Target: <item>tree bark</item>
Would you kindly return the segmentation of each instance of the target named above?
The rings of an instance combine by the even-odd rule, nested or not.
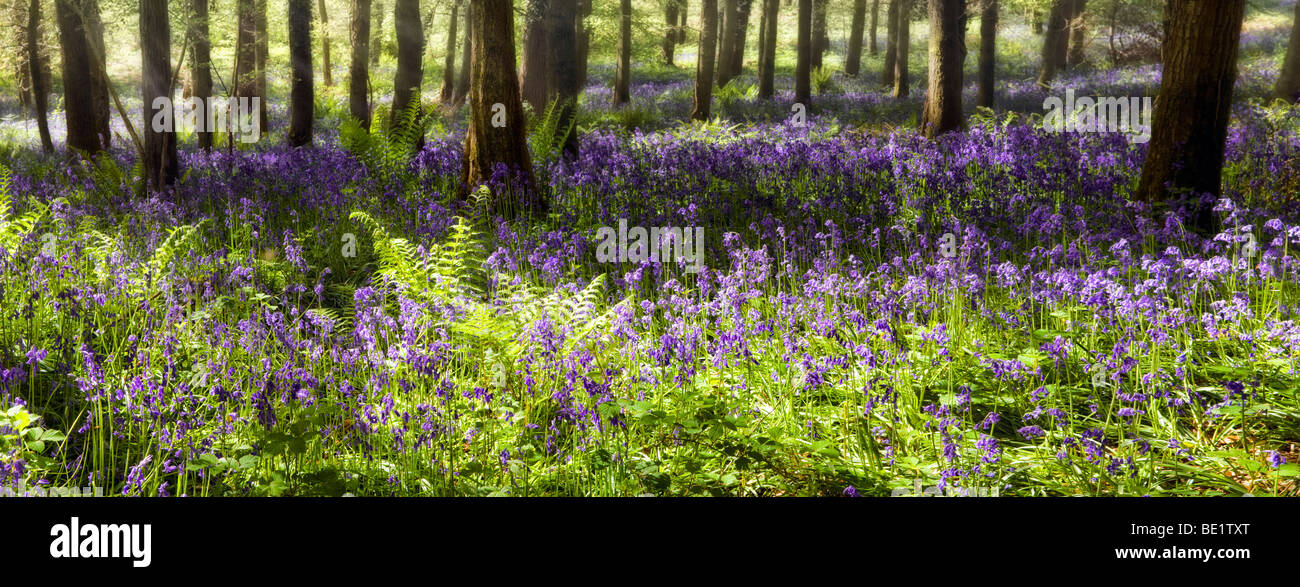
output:
[[[469,31],[471,40],[471,85],[469,97],[470,111],[462,178],[464,189],[468,190],[493,179],[504,180],[504,189],[496,189],[493,204],[493,210],[511,217],[522,209],[541,214],[546,212],[546,201],[537,189],[526,139],[526,127],[516,67],[514,24],[512,0],[471,0],[471,15]],[[504,125],[493,125],[494,116]],[[505,176],[493,176],[500,169]]]
[[[448,34],[446,44],[446,55],[444,61],[443,76],[439,94],[439,102],[445,104],[450,103],[454,93],[455,81],[457,28],[459,22],[462,0],[455,0],[451,9],[448,27]]]
[[[41,15],[39,0],[31,0],[28,11],[28,20],[26,34],[26,53],[28,73],[31,82],[32,94],[32,99],[43,151],[51,154],[54,150],[48,123],[48,100],[49,90],[46,86],[41,70],[41,61],[39,47],[39,39]]]
[[[909,56],[910,48],[910,28],[911,0],[898,0],[900,5],[898,19],[897,56],[895,62],[894,84],[893,97],[897,98],[906,97],[910,92]]]
[[[759,77],[759,98],[770,99],[774,96],[774,74],[780,0],[764,0],[764,18],[762,40],[760,49],[761,53]]]
[[[1039,76],[1037,82],[1039,86],[1048,87],[1055,77],[1063,62],[1062,48],[1065,44],[1068,38],[1069,15],[1073,5],[1073,0],[1055,0],[1049,14],[1043,43],[1042,62]]]
[[[175,129],[157,129],[152,122],[160,109],[172,107],[171,100],[170,26],[166,0],[141,0],[139,4],[139,27],[142,51],[142,92],[147,123],[144,130],[143,168],[147,184],[158,192],[174,184],[179,172]],[[166,98],[165,102],[158,98]]]
[[[265,105],[267,101],[267,62],[269,55],[269,33],[267,23],[267,0],[256,0],[255,4],[256,48],[256,63],[255,67],[257,88],[257,95],[262,97],[263,106],[259,111],[261,122],[261,128],[263,132],[269,129],[269,120],[268,113],[269,109]]]
[[[1085,13],[1087,0],[1073,0],[1070,22],[1070,29],[1068,51],[1065,61],[1066,66],[1072,68],[1082,65],[1085,61],[1086,25]]]
[[[474,0],[468,0],[465,5],[464,15],[465,31],[463,37],[461,63],[456,88],[453,99],[453,103],[460,104],[467,99],[470,89],[471,53],[473,29],[471,25],[472,14],[475,9]]]
[[[1193,198],[1192,226],[1204,234],[1214,233],[1217,223],[1213,210],[1213,201],[1221,192],[1222,169],[1231,104],[1237,72],[1238,49],[1245,9],[1245,0],[1171,0],[1166,7],[1169,24],[1164,42],[1162,79],[1147,153],[1137,194],[1148,202],[1160,202],[1187,191]],[[1197,201],[1202,194],[1209,194],[1209,201]]]
[[[579,147],[574,122],[579,94],[581,89],[578,67],[578,5],[577,0],[551,0],[550,10],[547,16],[547,30],[550,41],[548,45],[548,61],[551,65],[548,71],[547,87],[551,90],[551,98],[557,102],[555,142],[560,145],[564,155],[571,159],[577,156]]]
[[[237,16],[237,31],[234,72],[233,81],[236,97],[259,97],[256,79],[257,47],[256,37],[257,33],[255,18],[255,0],[238,0],[236,8]]]
[[[823,68],[824,54],[828,47],[827,20],[827,0],[813,0],[813,15],[811,35],[811,68],[815,70]]]
[[[710,118],[710,112],[714,75],[718,22],[717,0],[701,0],[701,20],[699,42],[697,54],[697,72],[695,84],[694,102],[691,120],[706,121]]]
[[[678,23],[679,13],[681,9],[680,0],[667,0],[665,6],[665,29],[664,38],[662,44],[662,58],[665,65],[674,66],[676,46],[680,34],[678,30]]]
[[[630,78],[632,9],[631,0],[620,0],[620,32],[613,97],[613,105],[627,104],[630,100]]]
[[[794,103],[801,104],[806,108],[810,106],[811,94],[812,24],[813,0],[797,0],[798,4],[796,55],[795,88]]]
[[[866,0],[854,0],[852,17],[845,64],[845,75],[857,76],[859,72],[866,15]]]
[[[592,0],[578,0],[578,7],[576,17],[575,29],[577,36],[578,74],[578,87],[580,91],[587,86],[591,38],[591,31],[586,25],[586,18],[592,15]]]
[[[520,68],[521,86],[523,101],[532,107],[533,112],[539,115],[546,110],[551,93],[547,86],[547,80],[551,76],[549,63],[548,30],[549,0],[528,0],[526,8],[522,43],[523,51]]]
[[[929,38],[928,89],[922,119],[922,127],[926,138],[933,138],[944,133],[959,130],[964,126],[961,95],[963,82],[963,66],[966,53],[965,40],[965,0],[929,0],[928,11],[930,30]]]
[[[1287,51],[1282,68],[1274,89],[1274,93],[1277,98],[1293,103],[1300,99],[1300,3],[1297,3]]]
[[[981,0],[980,50],[978,72],[977,106],[989,108],[994,108],[995,94],[996,41],[998,18],[998,0]]]
[[[209,24],[209,0],[191,0],[192,15],[190,20],[193,57],[190,64],[192,84],[191,96],[205,101],[212,96],[211,47]],[[197,133],[197,144],[202,149],[207,150],[212,148],[214,135],[213,130],[205,127],[203,132]]]
[[[59,35],[63,56],[64,104],[68,149],[94,155],[103,148],[99,136],[92,87],[92,66],[86,26],[82,14],[80,0],[55,0],[59,27]]]
[[[350,35],[351,48],[349,70],[349,114],[366,129],[370,128],[371,118],[369,102],[369,76],[370,48],[371,0],[352,0],[351,8]]]
[[[312,141],[312,129],[314,117],[314,82],[312,68],[311,45],[311,0],[288,0],[288,23],[289,31],[288,40],[291,68],[290,123],[286,136],[288,146],[295,147],[310,145]]]
[[[732,41],[731,28],[735,13],[737,0],[720,0],[717,24],[717,36],[714,67],[715,81],[719,87],[723,86],[729,79],[726,72],[729,62],[730,46]]]
[[[881,80],[883,86],[890,87],[894,86],[894,81],[897,57],[899,12],[901,0],[890,0],[887,15],[885,52]]]
[[[87,43],[91,51],[89,57],[91,61],[90,71],[91,91],[96,133],[100,140],[101,146],[106,150],[111,144],[110,113],[110,100],[107,75],[103,23],[98,0],[83,0],[82,4],[87,28]]]
[[[381,0],[373,3],[373,12],[371,22],[370,61],[371,67],[378,66],[383,48],[383,25],[386,14],[383,1]]]
[[[424,40],[419,9],[419,0],[395,0],[394,21],[397,33],[397,68],[395,73],[393,102],[391,111],[390,128],[399,129],[409,109],[414,109],[417,117],[422,116],[421,94],[420,89],[423,76],[422,59],[424,47]]]
[[[333,86],[331,57],[328,14],[325,0],[318,0],[318,9],[320,14],[321,32],[322,61],[323,75],[323,82],[326,87]]]
[[[872,0],[871,16],[870,21],[870,31],[869,35],[870,41],[869,53],[872,57],[878,54],[878,22],[879,16],[880,0]]]

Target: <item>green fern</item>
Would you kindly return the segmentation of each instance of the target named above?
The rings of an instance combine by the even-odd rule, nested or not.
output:
[[[557,158],[564,144],[565,139],[573,132],[577,117],[571,116],[566,128],[561,132],[562,124],[561,119],[564,112],[563,104],[557,99],[550,102],[542,116],[536,120],[529,138],[530,147],[535,161],[545,165]]]

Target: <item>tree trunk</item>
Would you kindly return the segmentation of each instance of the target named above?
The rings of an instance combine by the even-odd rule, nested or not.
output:
[[[631,37],[632,11],[631,0],[620,0],[620,33],[617,60],[617,65],[613,96],[613,105],[621,105],[630,102],[630,83]]]
[[[378,66],[383,48],[383,25],[386,14],[383,1],[380,0],[373,3],[373,12],[371,20],[371,37],[369,54],[371,67]]]
[[[192,39],[193,55],[191,62],[192,96],[206,102],[212,96],[211,47],[209,24],[209,0],[192,0],[191,5],[192,9],[190,38]],[[196,133],[198,146],[202,149],[207,150],[212,148],[214,135],[213,130],[205,127],[203,132]],[[206,116],[207,109],[203,109]]]
[[[887,12],[887,29],[884,60],[881,79],[882,85],[889,87],[894,86],[894,81],[897,57],[899,11],[902,0],[890,0]]]
[[[1068,48],[1068,52],[1065,61],[1067,67],[1073,68],[1081,65],[1085,62],[1086,22],[1085,13],[1087,0],[1073,0]]]
[[[1300,99],[1300,3],[1297,3],[1287,51],[1280,74],[1274,89],[1274,93],[1277,98],[1290,102],[1295,102]]]
[[[471,53],[473,29],[471,25],[472,15],[475,8],[474,0],[468,0],[465,5],[464,28],[465,32],[463,37],[461,63],[456,88],[452,103],[459,104],[467,99],[470,89]]]
[[[152,123],[160,110],[171,108],[170,26],[166,0],[141,0],[139,4],[139,27],[142,51],[142,93],[147,123],[144,130],[143,169],[148,186],[160,191],[174,184],[179,172],[175,129],[159,129]]]
[[[359,121],[364,128],[369,129],[371,120],[368,94],[369,90],[369,76],[370,48],[371,0],[352,0],[351,8],[350,37],[351,47],[349,69],[349,112],[351,117]]]
[[[526,8],[524,30],[522,42],[523,48],[520,70],[522,98],[532,109],[538,116],[546,110],[551,93],[547,86],[547,79],[551,77],[549,63],[548,30],[549,0],[528,0]]]
[[[878,55],[878,20],[879,16],[880,0],[872,0],[869,37],[870,41],[869,54],[872,56]]]
[[[91,50],[89,57],[91,61],[91,91],[95,121],[96,133],[104,150],[111,146],[110,110],[110,100],[107,75],[103,23],[98,0],[83,0],[82,4],[86,21],[88,46]]]
[[[893,97],[897,98],[906,97],[910,92],[909,56],[910,46],[910,28],[911,0],[897,0],[900,4],[898,23],[897,55],[895,65]]]
[[[715,79],[716,84],[721,87],[730,79],[727,72],[729,62],[730,46],[732,41],[731,28],[735,13],[737,0],[720,0],[719,5],[719,11],[717,25],[717,36],[714,67]]]
[[[236,97],[259,97],[255,70],[257,59],[255,8],[255,0],[238,0],[236,8],[237,14],[237,32],[233,81]]]
[[[764,18],[762,41],[760,50],[761,54],[759,77],[759,98],[770,99],[774,96],[774,75],[780,0],[764,0]]]
[[[665,6],[665,29],[664,38],[662,44],[662,57],[665,64],[670,66],[674,66],[676,46],[679,34],[678,27],[678,23],[679,13],[681,9],[680,4],[680,0],[667,0]]]
[[[1074,0],[1054,0],[1048,20],[1043,43],[1042,62],[1037,84],[1043,87],[1048,87],[1055,77],[1059,69],[1063,64],[1061,60],[1061,48],[1068,37],[1068,17]]]
[[[1148,202],[1161,202],[1188,190],[1193,199],[1192,225],[1204,234],[1214,233],[1217,222],[1211,207],[1221,191],[1221,178],[1227,131],[1237,69],[1238,49],[1246,0],[1222,0],[1212,3],[1199,0],[1171,0],[1166,7],[1169,26],[1164,42],[1162,77],[1147,153],[1137,194]],[[1209,201],[1199,201],[1202,194],[1209,194]]]
[[[311,53],[311,0],[288,0],[288,44],[291,68],[290,113],[290,123],[286,136],[288,146],[295,147],[310,145],[312,141],[312,130],[314,115],[314,84]]]
[[[701,0],[701,18],[699,42],[697,54],[697,72],[695,84],[694,104],[691,116],[692,120],[707,121],[710,117],[710,111],[713,85],[718,23],[717,0]]]
[[[560,144],[565,157],[576,158],[579,147],[574,123],[578,97],[581,89],[578,67],[578,0],[551,0],[551,9],[547,17],[547,32],[550,39],[548,61],[551,65],[549,69],[547,84],[557,105],[555,143]]]
[[[575,16],[575,29],[577,36],[578,74],[578,85],[579,91],[587,86],[591,38],[591,31],[585,24],[586,20],[592,13],[592,0],[578,0],[578,12]]]
[[[439,93],[439,103],[446,104],[451,102],[454,91],[455,81],[457,28],[459,22],[462,0],[455,0],[451,8],[446,45],[446,55],[444,59],[443,77]]]
[[[422,60],[424,45],[424,40],[419,9],[419,0],[396,0],[395,4],[394,21],[397,33],[398,50],[397,55],[398,62],[394,82],[394,91],[390,127],[396,129],[400,127],[409,110],[414,109],[416,117],[422,116],[421,94],[420,89],[423,75]]]
[[[261,128],[263,132],[269,129],[268,109],[265,105],[267,101],[267,62],[269,55],[269,33],[267,23],[267,0],[256,0],[255,16],[256,36],[257,41],[256,48],[256,63],[255,67],[257,88],[257,95],[262,97],[263,107],[258,111],[261,119]]]
[[[966,53],[965,40],[965,0],[929,0],[928,9],[930,32],[929,37],[928,90],[922,118],[922,127],[926,138],[934,138],[943,133],[960,130],[964,124],[961,95],[963,82],[963,66]]]
[[[321,31],[322,62],[323,74],[323,82],[326,87],[333,86],[330,46],[329,25],[328,14],[325,0],[318,0],[318,7],[320,15]]]
[[[67,145],[69,149],[91,154],[99,152],[102,146],[99,135],[92,86],[92,64],[86,26],[82,16],[81,3],[77,0],[55,0],[63,58],[64,107],[67,130]]]
[[[823,68],[824,54],[828,47],[827,26],[827,0],[813,0],[813,16],[811,34],[811,69],[815,70]]]
[[[813,0],[797,0],[798,4],[796,52],[795,89],[795,103],[803,105],[806,109],[810,105],[811,97],[811,76],[812,42],[811,35],[813,4]]]
[[[998,0],[982,0],[980,34],[980,49],[978,71],[977,106],[989,108],[993,108],[995,101],[995,89],[996,41],[998,18]]]
[[[855,76],[859,73],[866,14],[866,0],[854,0],[852,17],[844,71],[846,75]]]
[[[747,40],[748,25],[753,9],[754,0],[739,0],[738,4],[737,21],[737,26],[734,30],[734,37],[730,57],[730,78],[738,77],[743,71],[745,49]]]
[[[41,14],[39,0],[30,0],[26,38],[27,45],[26,50],[27,66],[31,83],[33,103],[43,151],[51,154],[54,150],[48,124],[48,100],[49,90],[45,85],[45,81],[41,71],[41,63],[39,47],[39,39]]]
[[[526,138],[526,127],[516,67],[514,24],[512,0],[471,0],[471,77],[469,127],[467,134],[462,178],[465,189],[473,189],[481,183],[496,180],[505,182],[504,190],[494,185],[493,211],[512,217],[522,209],[545,215],[546,202],[537,188]]]

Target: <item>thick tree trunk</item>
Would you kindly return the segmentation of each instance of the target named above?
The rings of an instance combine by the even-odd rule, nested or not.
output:
[[[1039,76],[1037,82],[1041,87],[1048,87],[1055,78],[1058,71],[1064,64],[1062,60],[1064,56],[1062,50],[1068,40],[1069,15],[1073,5],[1073,0],[1054,0],[1047,23],[1047,27],[1043,41],[1042,62]]]
[[[811,96],[812,25],[813,15],[813,0],[797,0],[798,4],[796,52],[795,91],[794,102],[806,107],[810,106]]]
[[[1274,89],[1274,93],[1277,98],[1290,102],[1295,102],[1300,99],[1300,3],[1297,3],[1287,51],[1280,74]]]
[[[375,68],[379,63],[383,47],[383,24],[385,20],[386,14],[383,1],[380,0],[373,3],[373,11],[371,20],[370,61],[370,66]]]
[[[578,87],[580,91],[587,86],[591,38],[591,31],[586,25],[586,19],[592,15],[592,0],[578,0],[578,7],[576,16],[575,30],[577,35],[578,73]]]
[[[816,70],[823,68],[824,54],[828,47],[827,18],[827,0],[813,0],[813,16],[811,34],[811,69]]]
[[[144,130],[143,169],[148,186],[160,191],[174,184],[179,172],[175,127],[170,130],[156,128],[152,123],[159,110],[172,108],[171,99],[170,26],[166,0],[141,0],[139,4],[139,27],[142,51],[142,92],[147,123]]]
[[[715,81],[719,87],[723,86],[729,78],[726,72],[729,62],[730,46],[732,41],[731,28],[736,9],[737,0],[720,0],[719,5],[719,11],[717,25],[717,37],[714,67]]]
[[[213,86],[211,68],[211,46],[209,26],[209,0],[192,0],[191,5],[192,11],[190,23],[193,54],[191,65],[192,96],[205,101],[212,96]],[[204,132],[197,133],[198,146],[205,150],[213,148],[213,129],[204,128]]]
[[[706,121],[710,118],[710,112],[714,75],[718,22],[717,0],[701,0],[701,18],[699,42],[697,54],[697,72],[695,84],[694,103],[691,120]]]
[[[520,70],[522,97],[525,103],[531,106],[534,113],[539,115],[546,110],[551,93],[547,86],[547,79],[551,77],[549,63],[548,30],[549,0],[528,0],[526,8],[522,43],[523,49]]]
[[[98,131],[98,119],[94,102],[92,60],[87,34],[88,30],[82,17],[81,1],[77,0],[55,0],[59,27],[59,36],[63,54],[64,107],[67,130],[67,145],[69,149],[91,154],[97,153],[102,147]]]
[[[1072,68],[1082,65],[1085,61],[1086,25],[1085,13],[1087,0],[1073,0],[1070,22],[1070,29],[1068,51],[1065,61],[1066,66]]]
[[[665,6],[665,29],[664,38],[662,44],[662,58],[665,65],[674,66],[676,46],[680,33],[678,30],[678,23],[679,13],[681,9],[680,0],[667,0]]]
[[[469,31],[471,42],[471,85],[469,97],[470,111],[462,178],[464,187],[469,190],[492,179],[499,169],[506,175],[494,178],[505,181],[505,189],[496,191],[493,201],[495,211],[511,217],[522,209],[545,215],[546,203],[536,185],[526,138],[526,127],[516,67],[514,24],[512,0],[471,0],[471,15]]]
[[[887,15],[885,52],[881,80],[883,86],[893,87],[896,67],[898,39],[898,28],[900,8],[900,3],[904,0],[890,0]]]
[[[764,13],[763,32],[760,50],[761,55],[759,77],[759,98],[770,99],[774,96],[774,81],[775,59],[780,4],[780,0],[764,0]]]
[[[995,89],[996,41],[998,18],[998,0],[981,0],[980,50],[978,72],[977,106],[989,108],[993,108],[995,101]]]
[[[549,40],[548,61],[551,65],[548,71],[547,84],[557,105],[556,143],[560,144],[566,157],[573,158],[577,156],[579,147],[574,122],[578,97],[581,89],[578,67],[578,5],[577,0],[551,0],[550,10],[547,16],[547,28]]]
[[[854,0],[852,17],[844,71],[846,75],[855,76],[859,73],[866,14],[866,0]]]
[[[236,7],[237,29],[233,83],[236,97],[259,97],[255,69],[257,61],[257,46],[256,38],[257,32],[255,18],[255,0],[238,0]]]
[[[369,77],[370,47],[371,0],[351,0],[350,38],[351,46],[349,69],[349,112],[351,117],[359,121],[365,129],[369,129],[371,117],[369,103]]]
[[[28,73],[31,83],[33,104],[43,150],[47,153],[52,153],[54,149],[48,123],[48,100],[49,90],[46,86],[41,70],[41,63],[39,47],[39,39],[41,15],[39,0],[31,0],[29,5],[26,35],[26,54]]]
[[[744,51],[747,35],[749,19],[751,15],[753,6],[753,0],[735,0],[733,9],[727,16],[726,22],[727,30],[722,33],[725,43],[724,49],[720,53],[720,59],[716,65],[718,70],[717,75],[719,87],[724,85],[741,74],[743,69]]]
[[[630,102],[630,78],[632,11],[631,0],[620,0],[620,32],[613,97],[613,105],[621,105]]]
[[[872,0],[869,38],[870,40],[869,53],[872,57],[878,54],[878,22],[879,16],[880,0]]]
[[[444,61],[443,76],[439,94],[439,102],[445,104],[450,103],[454,92],[455,81],[457,28],[460,19],[459,15],[463,0],[455,0],[451,9],[446,44],[446,55]]]
[[[963,66],[966,53],[965,40],[965,27],[966,21],[965,0],[929,0],[928,9],[930,32],[929,37],[928,90],[922,118],[922,127],[926,138],[933,138],[943,133],[960,130],[964,124],[961,95],[963,83]]]
[[[1171,0],[1167,6],[1168,28],[1164,42],[1162,79],[1155,110],[1151,138],[1137,194],[1148,202],[1164,201],[1182,192],[1189,192],[1194,199],[1208,193],[1210,200],[1196,203],[1190,224],[1203,233],[1213,233],[1217,223],[1212,209],[1214,200],[1221,192],[1221,176],[1231,104],[1237,72],[1238,49],[1246,0]]]
[[[320,14],[321,32],[320,36],[321,40],[322,54],[323,82],[326,87],[333,86],[328,14],[325,0],[318,0],[318,9]]]
[[[897,56],[895,62],[894,84],[893,97],[898,98],[909,96],[910,91],[909,57],[910,47],[910,28],[911,0],[898,0],[900,6],[898,20]]]
[[[394,22],[397,30],[398,60],[394,83],[394,91],[390,127],[395,129],[399,127],[410,109],[414,109],[417,117],[422,115],[421,94],[420,89],[423,76],[422,59],[424,47],[424,40],[419,9],[419,0],[395,0]]]
[[[90,51],[91,92],[94,110],[96,135],[100,138],[101,146],[106,150],[111,144],[110,113],[110,100],[107,75],[103,23],[98,0],[83,0],[82,4],[87,26],[87,41]]]
[[[473,29],[471,25],[472,16],[476,3],[472,0],[468,0],[465,5],[464,26],[465,32],[463,36],[461,63],[455,91],[453,98],[453,103],[459,105],[467,99],[470,90],[471,54]]]
[[[312,68],[311,45],[311,0],[288,0],[288,23],[289,31],[288,40],[291,69],[290,123],[286,136],[288,146],[295,147],[310,145],[312,141],[312,129],[314,117],[314,82]]]

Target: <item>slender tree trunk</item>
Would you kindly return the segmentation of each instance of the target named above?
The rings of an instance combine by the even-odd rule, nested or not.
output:
[[[206,100],[212,96],[211,47],[209,24],[209,0],[191,0],[192,13],[190,22],[193,56],[191,62],[192,96],[203,101],[206,107]],[[212,148],[214,135],[213,130],[204,126],[204,132],[197,133],[197,142],[200,149],[208,150]],[[205,107],[204,112],[206,116],[207,109]]]
[[[383,48],[383,25],[386,14],[383,1],[380,0],[373,3],[373,10],[371,22],[370,61],[370,67],[378,66]]]
[[[1214,233],[1217,222],[1211,207],[1221,191],[1222,168],[1232,99],[1237,71],[1238,51],[1246,0],[1170,0],[1166,6],[1168,27],[1164,42],[1162,77],[1150,140],[1137,194],[1150,203],[1164,201],[1186,190],[1193,197],[1194,207],[1191,225],[1204,234]],[[1208,200],[1198,197],[1209,194]]]
[[[32,90],[32,98],[43,151],[51,154],[54,150],[48,123],[48,100],[49,90],[45,85],[41,70],[41,63],[39,45],[39,39],[41,15],[39,0],[31,0],[28,11],[26,58]]]
[[[871,16],[870,21],[870,34],[869,32],[870,42],[869,53],[872,57],[878,55],[878,25],[880,2],[882,0],[872,0]]]
[[[556,143],[560,145],[565,156],[571,159],[577,156],[579,147],[577,133],[574,127],[578,97],[581,89],[578,67],[578,0],[551,0],[550,10],[547,16],[547,28],[550,41],[548,61],[551,65],[548,72],[547,84],[557,105],[556,124]]]
[[[911,0],[898,0],[900,6],[898,20],[898,46],[895,64],[894,84],[893,97],[897,98],[906,97],[910,92],[909,56],[910,48],[910,28]]]
[[[419,0],[395,0],[394,22],[396,27],[398,48],[397,55],[398,61],[394,84],[394,92],[390,128],[399,128],[409,109],[415,109],[417,118],[422,115],[420,89],[423,75],[422,60],[424,45],[424,40],[419,9]]]
[[[1081,65],[1085,62],[1086,24],[1085,12],[1087,0],[1073,0],[1068,47],[1068,51],[1065,62],[1067,67],[1073,68]]]
[[[320,36],[321,40],[322,54],[323,82],[326,87],[333,86],[328,13],[325,0],[318,0],[318,8],[320,15],[321,32]]]
[[[98,127],[94,101],[92,64],[86,26],[83,19],[79,0],[55,0],[59,27],[59,36],[63,54],[64,107],[67,130],[67,145],[69,149],[91,154],[99,152],[102,147],[98,133]]]
[[[738,0],[737,25],[734,29],[734,37],[732,47],[729,56],[730,61],[729,72],[731,78],[739,76],[743,71],[744,57],[750,18],[752,14],[754,0]]]
[[[364,128],[369,129],[371,118],[369,102],[369,76],[368,65],[370,61],[370,48],[371,0],[352,0],[350,22],[350,39],[351,45],[349,69],[349,112],[351,117],[359,121]]]
[[[1277,98],[1290,102],[1295,102],[1300,99],[1300,3],[1297,3],[1287,51],[1282,68],[1274,89],[1274,94]]]
[[[516,67],[514,24],[512,0],[471,0],[470,36],[471,40],[471,86],[469,98],[470,110],[462,178],[464,186],[470,189],[492,179],[498,167],[503,167],[507,189],[497,191],[493,201],[495,211],[511,215],[523,208],[539,214],[545,214],[547,203],[537,188],[526,138],[526,127]]]
[[[256,0],[255,21],[257,45],[255,69],[256,73],[257,95],[262,97],[263,106],[259,112],[261,123],[261,128],[263,132],[269,129],[269,119],[268,114],[269,108],[265,107],[267,100],[267,62],[269,55],[269,33],[267,23],[267,0]]]
[[[866,15],[866,0],[854,0],[852,17],[845,66],[845,75],[857,76],[859,72]]]
[[[551,93],[547,86],[547,81],[551,76],[549,60],[549,0],[528,0],[526,7],[523,37],[522,41],[523,49],[520,70],[522,95],[524,102],[531,106],[534,113],[539,115],[546,110]]]
[[[730,79],[727,73],[729,62],[730,46],[732,41],[731,28],[735,13],[737,0],[720,0],[717,30],[717,37],[714,67],[715,81],[720,88]]]
[[[811,98],[812,22],[813,0],[797,0],[798,4],[796,52],[795,91],[794,103],[801,104],[806,108],[810,106]]]
[[[964,124],[961,96],[963,81],[963,66],[966,53],[965,40],[965,0],[929,0],[928,9],[930,30],[929,37],[928,89],[922,119],[922,127],[926,138],[934,138],[943,133],[960,130]]]
[[[236,97],[258,97],[255,68],[257,60],[255,9],[255,0],[238,0],[236,7],[237,17],[237,32],[233,83]]]
[[[1074,0],[1054,0],[1048,20],[1043,43],[1042,63],[1038,80],[1038,85],[1048,87],[1055,77],[1062,64],[1060,47],[1068,36],[1068,16]]]
[[[765,19],[763,25],[763,37],[760,50],[762,56],[759,77],[759,97],[765,99],[771,99],[774,95],[774,74],[780,0],[764,0],[764,11]]]
[[[678,38],[678,21],[680,8],[680,0],[667,0],[665,6],[665,29],[664,38],[662,44],[662,57],[665,65],[674,66],[676,45]]]
[[[439,94],[439,102],[445,104],[450,103],[454,92],[455,81],[457,28],[460,17],[460,12],[463,0],[455,0],[451,9],[446,44],[446,55],[444,61],[443,76]]]
[[[707,121],[710,117],[710,112],[714,75],[718,22],[717,0],[701,0],[701,19],[699,43],[697,55],[697,73],[695,85],[694,106],[691,116],[692,120]]]
[[[83,0],[82,5],[86,21],[88,46],[91,50],[89,57],[91,61],[91,91],[95,120],[95,129],[103,148],[108,149],[111,144],[110,111],[109,106],[110,98],[108,88],[103,24],[98,0]]]
[[[314,84],[311,53],[311,0],[288,0],[288,13],[287,17],[289,30],[288,40],[291,68],[290,123],[286,136],[288,146],[295,147],[310,145],[312,141],[312,130],[314,115]]]
[[[900,8],[900,3],[904,0],[890,0],[887,14],[885,54],[881,80],[882,85],[891,88],[894,84],[897,56],[898,38],[898,28]]]
[[[979,57],[978,74],[977,106],[989,108],[993,108],[995,101],[995,92],[996,40],[998,20],[998,0],[981,0],[980,51]]]
[[[823,68],[824,54],[828,47],[827,28],[827,0],[813,0],[813,16],[811,34],[811,69],[815,70]]]
[[[461,63],[453,103],[459,104],[467,99],[470,89],[471,60],[472,56],[472,38],[474,31],[471,22],[475,4],[474,0],[468,0],[465,5],[465,32],[462,47]]]
[[[144,174],[149,186],[160,191],[174,184],[179,172],[175,127],[170,130],[156,128],[153,122],[161,109],[172,107],[171,99],[170,26],[166,0],[141,0],[139,4],[139,26],[142,50],[142,92],[147,122],[144,131]]]
[[[630,82],[631,40],[632,9],[631,0],[620,0],[620,33],[617,59],[617,66],[614,86],[613,101],[615,105],[627,104],[630,100]]]

